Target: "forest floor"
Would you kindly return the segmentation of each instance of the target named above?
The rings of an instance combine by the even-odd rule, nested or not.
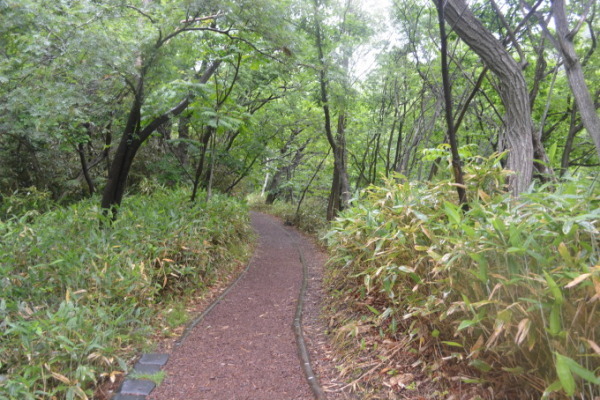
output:
[[[322,284],[323,266],[326,256],[313,241],[274,217],[252,212],[252,224],[259,236],[259,243],[246,273],[218,304],[195,326],[178,346],[162,343],[158,349],[171,355],[165,367],[166,377],[150,396],[150,400],[237,400],[310,399],[314,398],[302,367],[292,326],[303,278],[303,266],[299,256],[301,252],[308,271],[308,287],[304,298],[303,329],[310,355],[312,367],[320,381],[328,399],[347,399],[352,398],[343,388],[344,384],[337,379],[338,374],[333,362],[333,351],[325,334],[327,325],[319,315],[323,297]]]

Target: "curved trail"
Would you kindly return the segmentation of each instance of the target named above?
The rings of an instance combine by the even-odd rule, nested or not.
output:
[[[252,224],[259,235],[259,243],[245,275],[227,294],[187,335],[180,345],[174,348],[165,369],[167,376],[163,382],[148,398],[154,400],[247,400],[276,399],[287,400],[298,399],[307,400],[315,398],[302,367],[304,361],[300,361],[292,323],[298,332],[297,300],[304,283],[303,278],[302,248],[306,248],[305,238],[294,230],[283,226],[277,218],[252,212]]]

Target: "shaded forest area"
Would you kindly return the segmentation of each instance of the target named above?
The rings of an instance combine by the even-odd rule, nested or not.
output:
[[[310,229],[325,225],[333,259],[330,270],[332,300],[335,328],[357,347],[372,343],[372,357],[383,357],[373,336],[400,343],[407,334],[409,345],[428,362],[422,370],[433,376],[448,363],[466,365],[465,383],[489,388],[490,398],[594,398],[599,395],[600,337],[596,327],[600,297],[599,223],[600,119],[600,58],[597,51],[600,8],[595,0],[414,0],[382,2],[350,0],[0,0],[0,276],[3,353],[0,359],[0,397],[41,398],[58,393],[76,398],[90,397],[96,381],[110,378],[121,353],[105,342],[76,350],[78,361],[53,356],[51,348],[76,348],[75,331],[59,332],[45,344],[40,337],[55,319],[85,318],[95,304],[107,307],[103,324],[119,312],[132,316],[115,330],[146,322],[137,305],[189,290],[195,258],[208,257],[216,265],[237,263],[224,254],[246,240],[248,222],[235,217],[246,210],[237,200],[250,196],[286,209],[287,220]],[[167,233],[148,222],[171,215],[176,222],[165,222],[191,241],[199,233],[184,222],[191,219],[207,225],[201,248],[191,249],[184,239],[160,240]],[[373,373],[347,377],[359,387],[383,379],[392,393],[402,392],[388,359]],[[148,226],[154,241],[140,253],[127,251],[145,238],[125,235],[135,224]],[[103,252],[84,242],[66,250],[52,231],[65,220],[59,239],[83,234]],[[120,246],[130,262],[114,264],[106,246]],[[139,289],[127,311],[108,303]],[[233,227],[229,238],[219,232],[220,213]],[[130,272],[120,278],[105,273],[121,268]],[[25,366],[32,357],[43,361],[29,371]],[[149,290],[131,283],[141,275]],[[108,296],[102,286],[120,282]],[[134,341],[123,333],[123,347]]]

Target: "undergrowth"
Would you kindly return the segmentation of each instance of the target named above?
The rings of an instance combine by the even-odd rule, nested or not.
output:
[[[515,200],[504,194],[501,185],[505,173],[495,158],[477,159],[465,167],[470,202],[468,212],[457,205],[454,185],[447,181],[427,184],[390,180],[385,186],[369,188],[362,198],[336,220],[327,238],[333,257],[328,270],[328,281],[339,308],[347,308],[359,313],[350,321],[338,321],[338,331],[345,332],[358,345],[365,342],[366,330],[390,341],[409,341],[414,353],[422,359],[414,365],[434,379],[440,378],[448,367],[463,366],[457,376],[464,382],[485,386],[488,398],[566,398],[593,399],[600,395],[600,310],[600,251],[599,246],[600,184],[592,179],[578,179],[541,187]],[[394,365],[394,358],[382,357],[380,365],[372,369],[375,374],[390,370]]]
[[[184,189],[168,190],[158,187],[149,195],[131,195],[119,211],[119,219],[110,227],[100,228],[101,215],[95,198],[42,214],[31,213],[0,222],[0,399],[38,399],[42,398],[85,399],[90,397],[97,382],[111,378],[128,369],[126,359],[146,342],[167,300],[192,290],[201,289],[211,284],[222,269],[229,268],[246,256],[250,234],[245,206],[229,198],[214,195],[210,203],[190,204],[188,191]]]
[[[273,204],[269,205],[265,204],[265,198],[258,195],[251,195],[248,199],[248,203],[253,210],[267,213],[274,215],[280,218],[287,224],[295,226],[306,233],[319,235],[318,234],[326,232],[329,227],[329,225],[325,218],[326,212],[326,200],[319,198],[307,198],[303,203],[299,210],[297,210],[297,205],[284,201],[277,200]]]

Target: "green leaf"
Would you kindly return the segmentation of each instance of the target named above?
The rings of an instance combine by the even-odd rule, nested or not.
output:
[[[446,214],[451,222],[453,222],[458,225],[460,224],[461,220],[460,212],[458,211],[458,207],[453,204],[449,202],[444,202],[444,209]]]
[[[568,357],[560,355],[565,361],[568,365],[571,371],[580,377],[587,381],[596,385],[600,385],[600,378],[596,376],[593,372],[583,367],[578,363],[574,360]]]
[[[504,371],[514,374],[519,375],[524,373],[525,372],[524,368],[520,367],[515,367],[511,368],[507,367],[502,367],[501,369]]]
[[[563,356],[558,353],[555,353],[556,357],[556,369],[557,375],[564,391],[570,396],[574,395],[576,387],[575,381],[570,368],[567,358]]]
[[[478,359],[474,359],[468,364],[484,372],[488,372],[493,369],[492,368],[489,364],[484,361]]]
[[[560,333],[562,324],[561,325],[560,314],[560,305],[555,304],[552,308],[549,319],[549,333],[554,336],[558,335]]]
[[[563,304],[564,300],[561,289],[560,288],[556,282],[552,277],[552,276],[545,271],[543,271],[544,276],[549,287],[552,295],[554,297],[555,303],[559,305]]]
[[[567,247],[564,242],[561,242],[558,247],[558,251],[561,256],[565,262],[569,265],[573,265],[573,261],[570,253]]]
[[[378,310],[373,307],[369,305],[367,305],[367,307],[371,312],[377,316],[379,316],[381,314]]]
[[[454,347],[464,348],[462,347],[465,347],[461,344],[456,342],[448,341],[442,341],[441,343]]]
[[[489,268],[488,263],[486,258],[480,254],[476,253],[468,253],[469,257],[478,263],[479,267],[479,271],[478,276],[480,280],[484,283],[487,283],[489,278],[488,275],[488,270]]]
[[[495,229],[499,232],[503,232],[505,230],[505,226],[503,221],[498,217],[497,217],[492,220],[492,224]]]
[[[460,331],[469,327],[477,324],[480,321],[474,320],[462,320],[457,329],[457,331]]]
[[[568,235],[570,232],[573,226],[574,222],[573,220],[568,220],[563,224],[562,231],[564,235]]]
[[[563,387],[562,382],[561,384],[560,380],[556,380],[544,390],[544,392],[542,396],[542,399],[547,399],[550,395],[550,394],[558,391],[562,389]]]
[[[554,162],[557,151],[558,146],[558,142],[554,142],[549,148],[547,152],[548,159],[549,159],[551,163],[553,160]]]
[[[470,384],[478,384],[480,385],[486,383],[486,380],[481,378],[476,378],[462,377],[461,380],[462,382]]]
[[[464,223],[460,225],[462,226],[461,227],[468,237],[473,238],[477,237],[476,236],[476,233],[474,229],[470,226]]]

